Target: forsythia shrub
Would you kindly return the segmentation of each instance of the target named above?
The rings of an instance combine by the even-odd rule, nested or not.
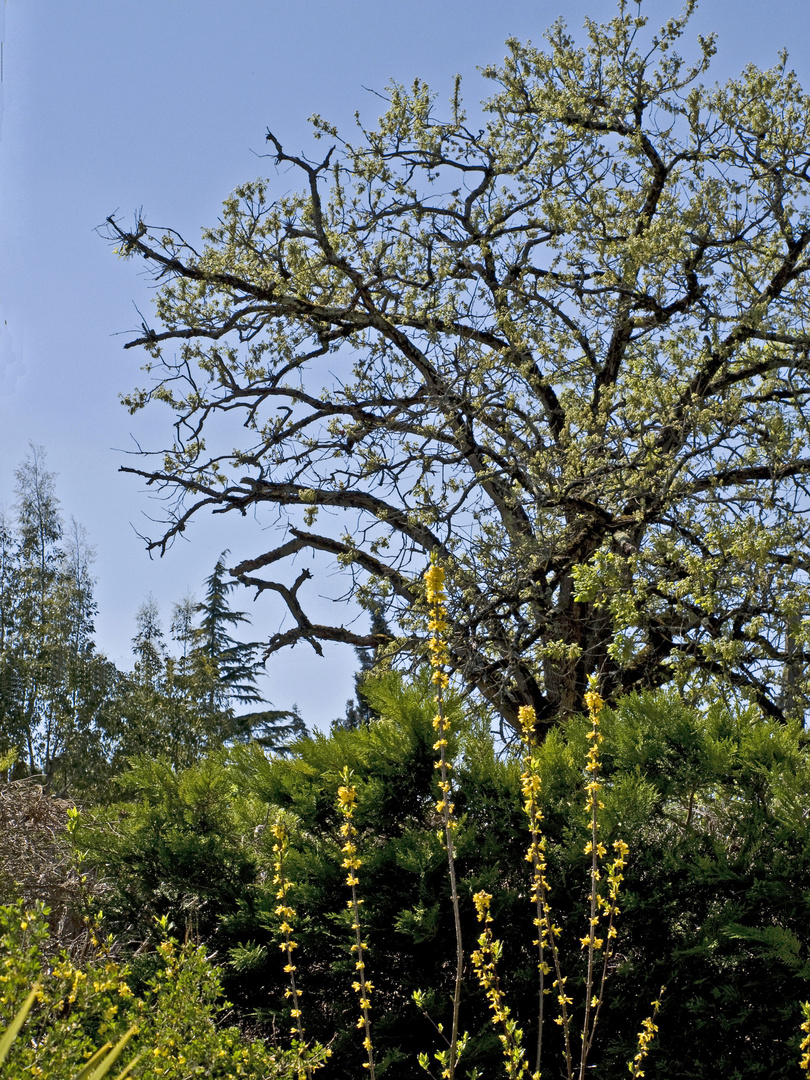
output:
[[[111,1079],[135,1059],[126,1075],[134,1080],[188,1080],[196,1076],[219,1080],[297,1080],[326,1059],[326,1050],[297,1047],[284,1050],[243,1036],[237,1028],[216,1025],[224,1009],[219,974],[200,946],[182,946],[169,937],[158,946],[154,973],[141,997],[134,995],[127,981],[127,969],[101,948],[88,965],[79,967],[64,953],[49,961],[42,955],[48,934],[45,907],[26,910],[22,902],[0,907],[0,1032],[8,1029],[24,1005],[33,986],[37,989],[34,1005],[13,1042],[2,1070],[3,1080],[67,1080],[76,1075],[104,1043],[115,1043],[133,1027],[137,1029],[111,1074]]]

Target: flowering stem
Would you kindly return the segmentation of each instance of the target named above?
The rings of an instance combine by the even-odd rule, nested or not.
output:
[[[600,878],[599,858],[605,851],[599,840],[599,824],[597,812],[599,806],[598,793],[601,786],[599,782],[599,746],[603,737],[599,731],[599,713],[602,707],[602,700],[594,688],[585,695],[591,721],[591,730],[588,734],[591,744],[587,757],[586,770],[588,774],[586,807],[590,815],[590,841],[585,850],[591,855],[588,936],[582,939],[583,947],[587,947],[587,968],[585,990],[585,1011],[582,1033],[582,1048],[579,1071],[579,1080],[583,1080],[588,1056],[592,1044],[593,1034],[591,1023],[591,1010],[599,1003],[593,1001],[594,966],[595,952],[604,942],[596,937],[596,931],[599,923],[598,886]]]
[[[590,818],[590,839],[584,851],[591,856],[589,933],[581,939],[582,948],[587,948],[587,970],[585,992],[585,1011],[582,1033],[582,1047],[578,1077],[584,1080],[588,1057],[593,1044],[595,1032],[603,1001],[609,961],[615,950],[616,931],[614,925],[615,915],[619,913],[617,899],[629,848],[623,840],[616,840],[613,845],[615,856],[607,871],[608,891],[607,899],[599,889],[602,878],[601,860],[607,855],[607,849],[600,839],[598,813],[604,806],[598,796],[601,786],[599,778],[600,759],[599,748],[604,738],[600,731],[600,715],[604,703],[596,688],[596,680],[592,677],[585,699],[591,722],[591,731],[587,734],[591,744],[587,757],[586,809]],[[603,950],[603,960],[598,993],[594,994],[596,953]]]
[[[615,856],[608,869],[609,892],[607,901],[600,898],[600,905],[604,915],[607,919],[603,964],[598,994],[595,999],[596,1003],[591,1024],[588,1052],[593,1044],[595,1030],[604,999],[604,993],[608,972],[609,962],[615,951],[616,931],[614,925],[615,915],[619,913],[617,902],[620,884],[623,879],[622,871],[626,865],[626,859],[629,849],[624,841],[618,839],[613,845]]]
[[[654,1012],[642,1022],[642,1028],[638,1035],[638,1051],[632,1061],[628,1063],[629,1071],[634,1080],[640,1080],[644,1075],[641,1066],[649,1051],[650,1046],[658,1029],[656,1022],[661,1002],[660,1000],[666,989],[663,985],[659,992],[658,999],[652,1002]],[[801,1067],[805,1067],[804,1060]]]
[[[545,959],[545,948],[546,932],[543,911],[548,905],[549,884],[545,876],[545,839],[540,830],[540,823],[543,818],[537,799],[540,788],[540,780],[535,763],[535,729],[537,722],[537,715],[531,705],[522,705],[517,712],[525,751],[521,776],[521,790],[523,794],[523,807],[528,817],[531,840],[525,861],[531,864],[531,899],[535,906],[535,925],[537,938],[533,944],[537,945],[538,996],[537,1039],[537,1057],[535,1063],[535,1071],[539,1076],[543,1050],[543,1025],[545,1018],[545,977],[551,970]]]
[[[284,936],[284,940],[280,947],[285,954],[286,964],[284,970],[289,975],[290,987],[285,993],[285,997],[291,998],[291,1016],[295,1024],[291,1033],[297,1034],[300,1042],[304,1043],[304,1033],[300,1003],[301,991],[297,988],[295,976],[296,966],[293,961],[293,952],[298,946],[292,938],[292,923],[296,913],[290,903],[289,892],[289,884],[286,877],[284,863],[289,844],[287,831],[282,823],[277,823],[271,828],[275,841],[273,848],[274,856],[274,883],[277,887],[276,898],[279,902],[274,912],[281,918],[280,928]],[[311,1078],[311,1068],[305,1065],[306,1076]]]
[[[538,793],[541,785],[534,760],[536,713],[532,706],[524,706],[519,709],[521,734],[525,749],[521,786],[524,801],[523,806],[529,820],[531,842],[525,859],[532,864],[532,889],[531,898],[536,908],[534,920],[537,936],[534,942],[538,950],[539,995],[538,1006],[538,1028],[535,1073],[539,1075],[541,1068],[544,1019],[545,977],[551,970],[545,959],[545,950],[547,935],[543,911],[548,908],[547,899],[548,885],[546,876],[545,839],[540,830],[542,815],[538,805]]]
[[[434,563],[425,573],[427,599],[429,607],[429,652],[437,711],[432,725],[438,736],[433,748],[440,754],[435,766],[439,771],[439,785],[440,795],[436,808],[441,817],[443,829],[441,834],[447,853],[456,942],[456,969],[449,1057],[445,1072],[446,1080],[454,1080],[455,1070],[459,1054],[459,1021],[463,963],[463,948],[455,863],[453,834],[457,824],[451,799],[449,777],[451,765],[447,757],[449,727],[444,708],[444,691],[450,682],[445,668],[449,658],[445,635],[448,629],[444,588],[444,570]]]
[[[501,951],[500,942],[493,940],[491,928],[492,921],[490,911],[491,895],[482,891],[473,896],[478,918],[483,925],[483,932],[478,940],[479,949],[472,953],[472,961],[493,1013],[492,1022],[501,1026],[502,1032],[499,1036],[506,1061],[506,1073],[509,1080],[519,1080],[526,1075],[528,1067],[521,1044],[522,1032],[511,1017],[501,989],[496,963]]]
[[[545,841],[540,826],[543,817],[537,801],[541,783],[534,761],[536,714],[532,706],[524,706],[519,709],[521,736],[525,748],[524,767],[521,776],[521,786],[524,799],[524,809],[529,819],[531,842],[525,859],[532,864],[532,899],[536,907],[535,924],[538,936],[534,943],[538,947],[539,999],[538,1032],[535,1076],[540,1075],[544,1020],[545,976],[553,971],[545,959],[545,947],[549,948],[552,957],[560,1016],[557,1022],[563,1027],[566,1065],[568,1080],[573,1080],[573,1063],[570,1039],[570,1017],[567,1009],[572,1000],[566,993],[566,979],[562,974],[556,939],[561,930],[554,924],[548,897],[550,890],[546,874]]]
[[[356,1025],[365,1032],[363,1044],[369,1060],[363,1064],[370,1077],[375,1080],[375,1068],[371,1035],[370,1012],[371,1006],[370,999],[374,985],[365,977],[365,953],[368,947],[362,939],[360,917],[360,906],[363,901],[358,898],[356,886],[359,882],[357,871],[362,864],[357,854],[356,830],[352,820],[356,804],[356,788],[348,783],[349,779],[348,770],[344,770],[344,785],[338,789],[338,805],[344,820],[340,831],[344,841],[342,848],[344,857],[342,866],[348,870],[346,881],[351,890],[351,897],[347,905],[352,914],[355,942],[350,950],[356,955],[355,966],[357,978],[352,984],[359,997],[361,1016]]]

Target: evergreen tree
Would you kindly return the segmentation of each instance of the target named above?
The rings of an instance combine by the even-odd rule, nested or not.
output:
[[[209,718],[219,718],[222,740],[255,741],[268,748],[279,749],[288,741],[306,733],[306,727],[295,709],[291,711],[268,708],[239,713],[235,711],[239,706],[268,704],[258,687],[258,678],[263,672],[263,661],[258,654],[258,645],[254,642],[241,642],[232,636],[231,629],[243,624],[250,624],[250,619],[245,612],[232,610],[228,596],[238,583],[226,577],[226,551],[222,552],[206,582],[205,598],[194,608],[200,620],[194,631],[196,645],[191,655],[197,672],[208,685],[204,706]]]
[[[164,634],[160,624],[159,607],[154,597],[149,594],[136,613],[136,632],[132,640],[133,652],[136,657],[134,673],[137,680],[159,688],[162,681],[167,653],[164,641]]]
[[[197,607],[197,602],[193,595],[188,593],[181,601],[174,603],[170,630],[173,640],[180,645],[182,652],[182,658],[183,663],[188,660],[195,646],[196,638],[195,616]]]
[[[5,512],[0,509],[0,717],[4,723],[6,718],[10,715],[15,684],[11,648],[13,637],[12,600],[13,594],[13,574],[15,563],[15,538],[12,524]]]
[[[121,692],[115,706],[115,715],[111,728],[114,740],[113,764],[115,771],[120,771],[128,759],[138,756],[163,757],[176,767],[187,767],[209,748],[212,738],[199,704],[202,692],[186,669],[186,662],[171,655],[166,645],[157,601],[150,595],[136,613],[136,632],[132,640],[135,662],[132,670],[122,681]]]
[[[98,608],[93,595],[94,581],[90,570],[93,554],[83,527],[72,519],[63,535],[64,554],[58,589],[61,597],[64,671],[63,691],[65,702],[60,752],[54,761],[51,773],[51,786],[62,791],[88,791],[104,781],[107,773],[108,742],[106,728],[110,703],[114,700],[121,676],[115,665],[96,650],[94,618]]]
[[[110,728],[114,744],[113,767],[119,771],[130,758],[143,755],[164,757],[175,767],[187,767],[205,754],[233,741],[256,741],[273,750],[282,749],[287,741],[307,731],[296,711],[266,709],[236,714],[238,706],[266,704],[257,685],[262,666],[255,643],[236,640],[231,628],[250,621],[245,613],[232,610],[227,599],[234,582],[227,581],[224,551],[206,582],[205,598],[199,603],[190,594],[174,605],[170,627],[177,654],[167,645],[156,600],[149,596],[137,613],[133,649],[135,660],[133,670],[123,681]]]
[[[250,624],[250,619],[245,612],[232,610],[229,603],[229,594],[238,584],[232,579],[226,579],[226,550],[221,553],[210,576],[206,580],[206,591],[204,600],[196,605],[195,612],[200,618],[194,633],[196,644],[195,652],[210,664],[212,677],[208,695],[208,707],[211,713],[226,711],[236,704],[258,704],[264,701],[256,683],[263,665],[257,654],[257,644],[240,642],[231,635],[230,630],[242,624]]]

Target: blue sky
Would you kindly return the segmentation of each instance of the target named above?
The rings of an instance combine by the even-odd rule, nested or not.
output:
[[[274,542],[251,522],[201,521],[163,560],[150,560],[136,534],[147,530],[150,501],[135,479],[116,472],[136,443],[158,448],[169,432],[169,413],[129,416],[117,397],[137,384],[141,357],[123,350],[126,332],[140,324],[136,307],[148,310],[150,289],[134,263],[119,263],[94,230],[112,212],[131,220],[139,207],[150,224],[173,226],[194,241],[238,182],[269,174],[280,194],[286,183],[263,155],[268,125],[295,151],[309,147],[307,117],[317,111],[347,129],[357,109],[374,119],[381,103],[365,90],[422,76],[445,100],[456,72],[463,74],[466,99],[477,102],[488,90],[475,67],[501,59],[506,36],[541,42],[543,30],[561,13],[578,33],[586,14],[597,20],[610,18],[616,7],[606,0],[497,0],[299,0],[298,4],[264,0],[75,0],[8,0],[4,5],[0,158],[0,505],[13,505],[14,471],[31,441],[45,447],[65,513],[84,525],[97,552],[97,645],[117,662],[128,665],[135,610],[149,592],[157,598],[167,622],[173,601],[199,589],[221,550],[229,547],[235,560]],[[765,5],[732,0],[704,0],[681,50],[688,55],[697,32],[720,34],[712,79],[723,81],[750,62],[770,67],[784,45],[803,84],[810,88],[807,0]],[[279,708],[297,702],[307,723],[325,724],[341,712],[353,689],[354,656],[350,648],[334,646],[322,661],[301,647],[270,662],[268,693]],[[254,605],[248,594],[238,604],[251,612],[258,632],[278,630],[281,612],[268,597]],[[641,7],[657,25],[676,13],[678,5],[649,0]]]

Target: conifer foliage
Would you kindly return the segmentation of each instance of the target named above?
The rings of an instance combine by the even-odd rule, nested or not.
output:
[[[122,679],[114,722],[117,739],[115,765],[120,769],[127,758],[139,755],[161,755],[176,766],[188,766],[205,753],[231,742],[254,741],[274,750],[282,750],[289,741],[307,730],[297,711],[267,708],[243,712],[244,705],[268,705],[257,682],[264,668],[256,643],[239,641],[231,635],[230,628],[250,621],[245,613],[231,609],[228,594],[236,583],[225,579],[224,552],[207,580],[205,598],[200,602],[189,596],[174,605],[171,627],[174,649],[166,642],[157,601],[149,596],[136,615],[137,630],[132,642],[135,661],[132,671]]]
[[[206,708],[209,715],[223,717],[222,737],[243,740],[252,739],[269,748],[279,749],[286,740],[305,734],[306,728],[296,711],[268,709],[234,713],[236,707],[267,704],[258,684],[258,678],[263,672],[263,663],[257,642],[241,642],[230,634],[231,629],[251,621],[245,612],[233,610],[229,602],[229,595],[238,583],[227,575],[226,560],[228,552],[224,550],[220,555],[212,572],[206,582],[205,598],[194,607],[199,622],[192,628],[193,647],[190,654],[191,664],[207,674],[208,684]]]

